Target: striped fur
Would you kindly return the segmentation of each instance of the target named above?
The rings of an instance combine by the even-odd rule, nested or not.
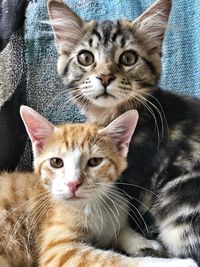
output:
[[[67,56],[64,50],[60,52],[58,60],[58,71],[67,87],[73,102],[77,103],[90,121],[105,125],[127,110],[137,107],[140,117],[134,137],[134,143],[130,148],[128,157],[129,165],[121,179],[121,188],[132,197],[131,204],[137,207],[145,218],[149,220],[146,236],[157,235],[167,252],[169,256],[191,257],[200,263],[200,191],[199,187],[200,171],[200,146],[199,142],[200,136],[200,100],[177,95],[161,90],[157,86],[161,71],[161,53],[162,43],[171,7],[171,0],[157,0],[150,8],[134,21],[128,21],[124,20],[96,22],[97,21],[82,22],[80,29],[82,33],[76,42],[73,49]],[[68,20],[76,22],[77,19],[67,6],[62,5],[62,12],[68,14],[63,20],[62,31],[63,36],[67,36],[68,32],[64,25]],[[52,15],[56,9],[55,0],[49,0],[48,8],[53,29],[57,35]],[[80,53],[82,58],[91,59],[91,53],[93,54],[93,62],[85,67],[79,60]],[[145,228],[144,222],[135,216],[139,222],[140,228]],[[124,53],[129,63],[129,67],[122,61]],[[57,13],[57,18],[62,18],[62,14]],[[90,51],[82,54],[82,50]],[[71,24],[71,34],[74,28]]]
[[[124,198],[116,199],[116,195],[120,196],[116,188],[112,188],[113,183],[126,167],[125,153],[120,152],[124,141],[127,146],[127,139],[123,136],[132,135],[137,121],[137,111],[131,111],[123,115],[108,126],[102,129],[93,124],[81,124],[54,126],[33,110],[27,107],[21,107],[21,115],[33,145],[35,173],[23,173],[17,172],[0,174],[0,267],[31,267],[35,266],[42,267],[85,267],[99,267],[103,266],[114,267],[130,266],[143,267],[154,265],[158,267],[168,264],[172,267],[178,263],[186,267],[197,267],[192,260],[141,258],[133,258],[119,254],[111,250],[106,251],[101,248],[112,248],[116,246],[128,252],[132,253],[134,247],[135,233],[128,227],[127,220],[128,206]],[[69,180],[73,178],[73,167],[76,172],[81,169],[80,175],[84,177],[77,191],[71,196],[67,189]],[[90,169],[87,163],[89,157],[99,156],[103,157],[102,164]],[[53,157],[62,158],[64,165],[60,168],[55,168],[50,164]],[[62,194],[54,189],[54,180],[61,181],[64,171],[65,181],[60,189]],[[151,246],[157,246],[156,242],[148,240]],[[142,241],[147,246],[144,237]],[[120,131],[122,135],[122,143],[120,137]]]
[[[93,124],[82,124],[54,126],[40,115],[31,109],[23,106],[21,110],[21,116],[24,122],[33,146],[35,173],[0,173],[0,267],[31,267],[35,266],[42,267],[100,267],[104,266],[113,267],[144,267],[154,265],[158,267],[168,265],[174,267],[178,263],[185,267],[197,267],[193,260],[132,258],[115,252],[111,249],[117,247],[132,254],[134,250],[136,233],[131,230],[127,223],[128,206],[126,199],[120,196],[113,184],[126,167],[125,157],[128,151],[120,148],[127,146],[136,125],[138,116],[136,111],[130,111],[120,117],[103,129]],[[70,191],[70,185],[77,176],[81,176],[83,181],[75,191]],[[99,156],[103,157],[100,164],[90,167],[88,159]],[[56,157],[63,160],[63,165],[54,165],[55,161],[51,159]],[[63,175],[65,179],[58,191],[54,186],[56,181],[62,182]],[[150,247],[158,247],[158,243],[148,240]],[[147,246],[147,240],[143,238],[140,243]],[[104,248],[111,248],[105,252]]]

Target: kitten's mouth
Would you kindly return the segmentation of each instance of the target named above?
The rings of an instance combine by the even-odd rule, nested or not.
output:
[[[94,98],[97,99],[101,97],[106,98],[111,97],[115,99],[116,99],[116,97],[109,93],[105,92],[105,93],[99,95]]]
[[[81,197],[73,196],[70,198],[68,199],[71,200],[81,200],[82,198]]]
[[[71,195],[68,199],[73,200],[78,200],[83,198],[79,196],[78,196],[75,194]]]
[[[81,196],[78,196],[75,192],[74,194],[70,196],[71,197],[67,199],[74,201],[81,200],[82,200],[85,198]]]

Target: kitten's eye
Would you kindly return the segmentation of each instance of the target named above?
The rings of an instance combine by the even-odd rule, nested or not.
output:
[[[130,66],[134,65],[137,61],[138,57],[135,51],[131,50],[127,51],[126,51],[120,55],[119,60],[119,64],[121,64],[125,66]]]
[[[97,166],[102,162],[103,158],[99,157],[95,157],[88,160],[88,166],[93,167]]]
[[[86,50],[82,50],[79,54],[78,57],[78,61],[81,65],[86,66],[87,66],[91,65],[94,61],[94,56],[91,52]]]
[[[50,165],[54,168],[62,168],[64,164],[63,160],[59,158],[51,158],[50,161]]]

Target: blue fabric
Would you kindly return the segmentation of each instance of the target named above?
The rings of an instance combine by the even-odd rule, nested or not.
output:
[[[190,1],[186,0],[174,0],[171,14],[169,22],[172,25],[170,30],[166,33],[164,47],[163,69],[162,82],[161,84],[166,88],[178,92],[198,96],[200,96],[200,0],[194,0]]]

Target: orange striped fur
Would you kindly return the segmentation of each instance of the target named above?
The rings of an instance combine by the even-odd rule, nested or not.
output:
[[[126,167],[125,153],[126,149],[120,154],[122,142],[118,148],[116,140],[120,137],[117,126],[121,119],[120,131],[122,131],[124,117],[126,128],[130,121],[133,122],[131,136],[137,121],[137,113],[133,111],[121,116],[116,122],[107,128],[101,129],[94,124],[68,124],[55,127],[30,108],[23,107],[20,112],[33,146],[35,173],[25,173],[17,172],[11,173],[1,172],[0,177],[0,267],[123,267],[165,266],[167,261],[171,267],[175,266],[179,259],[170,260],[147,258],[133,258],[114,252],[111,248],[118,247],[131,254],[131,249],[138,245],[134,243],[134,232],[128,227],[127,220],[128,207],[126,202],[112,185]],[[74,175],[71,164],[76,166],[75,171],[79,170],[83,181],[74,192],[74,196],[70,191],[60,193],[60,191],[54,188],[54,180],[62,180],[63,172],[66,180],[62,187],[67,191],[68,180]],[[50,164],[52,157],[63,158],[64,165],[58,168]],[[88,160],[95,157],[102,157],[103,161],[92,167],[88,165]],[[180,260],[184,267],[190,266],[188,260]],[[127,132],[123,132],[123,142],[128,142],[124,137]],[[128,241],[124,242],[124,236],[128,236]],[[112,129],[116,130],[113,135]],[[74,161],[71,161],[71,155]],[[108,248],[109,250],[102,250]]]

